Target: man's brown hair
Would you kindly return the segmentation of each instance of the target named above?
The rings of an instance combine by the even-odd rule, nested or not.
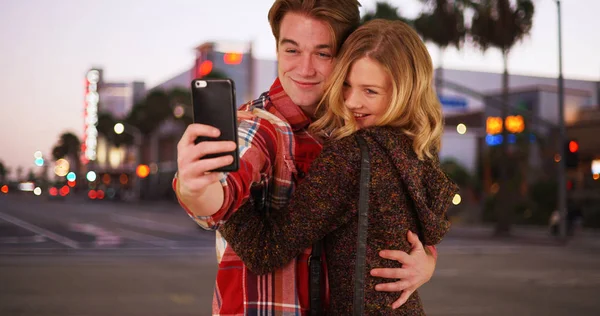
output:
[[[279,44],[280,26],[285,14],[291,12],[304,15],[327,23],[331,31],[332,36],[333,51],[336,55],[340,47],[343,42],[350,33],[360,25],[360,15],[359,11],[360,3],[356,0],[276,0],[269,11],[268,17],[273,33],[278,45]]]

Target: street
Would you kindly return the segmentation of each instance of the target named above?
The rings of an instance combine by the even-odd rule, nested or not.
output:
[[[31,195],[0,195],[0,315],[209,315],[216,269],[214,243],[214,233],[200,230],[175,203],[165,201],[134,203],[94,202],[73,196],[64,201],[51,201]],[[467,228],[455,227],[439,247],[439,257],[435,275],[420,291],[428,315],[600,315],[600,251],[599,234],[588,234],[565,245],[554,241],[542,232],[518,231],[519,237],[499,241],[489,238],[488,228]]]

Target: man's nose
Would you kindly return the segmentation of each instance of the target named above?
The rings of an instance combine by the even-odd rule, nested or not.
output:
[[[301,62],[299,68],[299,74],[305,77],[310,77],[315,75],[316,74],[316,70],[315,70],[313,61],[313,57],[311,54],[307,54],[303,56],[302,57]]]

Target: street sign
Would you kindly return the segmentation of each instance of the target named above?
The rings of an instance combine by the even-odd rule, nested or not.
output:
[[[462,110],[466,110],[467,106],[467,102],[466,98],[458,96],[446,96],[438,95],[439,100],[443,107],[443,108],[450,109]]]

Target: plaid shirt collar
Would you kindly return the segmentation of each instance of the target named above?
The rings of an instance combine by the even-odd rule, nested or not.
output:
[[[270,100],[277,110],[290,124],[294,132],[308,127],[312,121],[302,110],[299,106],[294,103],[284,90],[282,86],[279,78],[277,78],[271,87],[268,93]]]

